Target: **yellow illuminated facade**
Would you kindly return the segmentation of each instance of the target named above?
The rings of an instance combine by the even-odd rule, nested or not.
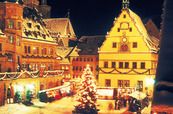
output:
[[[159,42],[157,38],[149,36],[146,29],[139,16],[132,11],[127,7],[123,7],[120,14],[115,20],[113,26],[110,30],[106,37],[106,38],[103,44],[99,50],[99,75],[98,82],[100,87],[103,87],[120,88],[116,90],[119,90],[125,88],[131,88],[140,90],[140,91],[152,93],[153,89],[153,85],[154,81],[158,55],[157,53],[158,51],[158,46]]]

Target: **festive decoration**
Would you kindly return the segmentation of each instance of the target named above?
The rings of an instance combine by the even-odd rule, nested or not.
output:
[[[75,107],[75,111],[74,109],[73,114],[95,114],[99,113],[96,111],[98,111],[96,107],[97,96],[96,91],[96,82],[89,66],[90,65],[87,65],[82,75],[82,80],[81,87],[79,89],[77,100],[80,104],[76,106]]]
[[[152,69],[145,69],[145,71],[141,72],[143,71],[139,72],[137,70],[133,69],[129,69],[129,71],[125,72],[121,72],[121,71],[115,68],[114,68],[110,71],[105,71],[101,68],[99,68],[97,69],[104,73],[108,74],[112,73],[123,74],[128,74],[132,72],[136,73],[137,74],[146,74],[146,73],[150,74],[150,70]],[[115,71],[117,72],[114,72]]]
[[[22,75],[26,74],[32,78],[37,78],[41,76],[40,71],[28,71],[24,70],[26,71],[16,72],[8,72],[0,73],[0,80],[14,80],[19,78],[23,78]],[[45,78],[49,76],[62,76],[64,74],[64,70],[55,70],[53,71],[44,71],[43,74],[44,79]]]

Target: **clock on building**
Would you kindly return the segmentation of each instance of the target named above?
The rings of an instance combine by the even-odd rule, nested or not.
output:
[[[127,38],[125,37],[123,37],[122,41],[125,42],[127,41]]]

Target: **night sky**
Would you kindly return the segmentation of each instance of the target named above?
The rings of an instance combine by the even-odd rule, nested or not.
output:
[[[71,21],[76,34],[79,37],[85,35],[103,35],[107,33],[112,25],[115,17],[119,17],[118,16],[121,11],[121,0],[48,0],[48,5],[52,6],[52,17],[58,17],[62,18],[66,16],[68,9],[70,9],[70,19]],[[136,13],[141,17],[144,22],[148,19],[150,18],[155,22],[158,27],[160,27],[160,25],[163,3],[164,0],[130,0],[130,9]]]

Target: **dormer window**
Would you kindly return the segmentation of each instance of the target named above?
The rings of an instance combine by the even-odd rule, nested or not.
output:
[[[40,26],[38,25],[36,25],[37,29],[40,30]]]
[[[72,36],[71,35],[71,33],[68,33],[68,37]]]
[[[46,35],[44,34],[42,34],[42,36],[45,40],[46,39]]]
[[[27,23],[27,25],[30,29],[32,26],[32,24],[31,23]]]

